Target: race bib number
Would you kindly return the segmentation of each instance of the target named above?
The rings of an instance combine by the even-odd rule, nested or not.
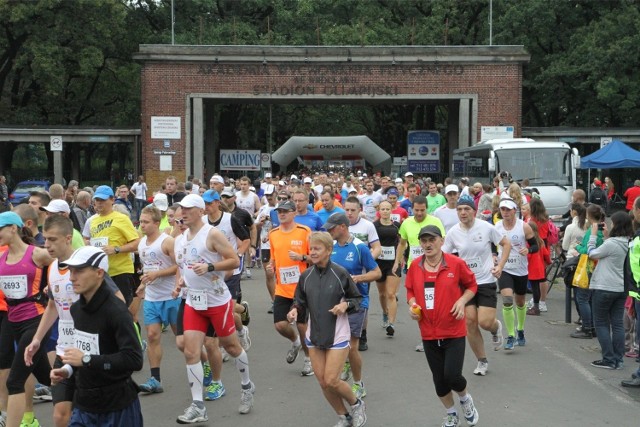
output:
[[[424,294],[425,302],[425,309],[428,310],[432,310],[434,309],[435,297],[435,289],[433,285],[434,284],[425,284]]]
[[[410,258],[411,260],[416,259],[423,255],[423,250],[421,246],[411,246],[410,249]]]
[[[156,272],[160,270],[160,266],[158,265],[145,265],[143,269],[144,273]]]
[[[522,263],[522,256],[518,254],[516,255],[510,255],[507,260],[506,266],[515,267],[519,267]]]
[[[396,257],[395,248],[396,247],[390,246],[392,247],[384,246],[381,249],[380,257],[377,259],[384,260],[394,261]]]
[[[58,327],[58,340],[57,345],[64,349],[71,348],[75,347],[75,332],[73,320],[59,320]]]
[[[0,276],[0,285],[6,297],[10,299],[21,299],[27,297],[27,291],[28,283],[26,275],[14,275],[10,276]]]
[[[90,245],[94,247],[102,248],[103,247],[108,246],[108,237],[97,237],[95,238],[91,238],[90,241]]]
[[[93,334],[78,330],[75,330],[74,335],[75,347],[80,350],[85,354],[98,355],[100,354],[99,343],[99,334]]]
[[[190,303],[191,307],[196,310],[207,310],[208,306],[207,305],[207,295],[205,290],[201,290],[189,289],[188,292],[188,296]]]
[[[481,274],[482,272],[483,263],[481,258],[479,257],[475,257],[477,258],[472,258],[466,261],[467,265],[472,272],[476,275]]]
[[[280,280],[282,284],[297,284],[300,276],[299,266],[295,265],[295,266],[279,268],[279,272]]]
[[[391,220],[399,223],[400,221],[401,223],[401,215],[399,214],[393,214],[393,212],[390,216]]]

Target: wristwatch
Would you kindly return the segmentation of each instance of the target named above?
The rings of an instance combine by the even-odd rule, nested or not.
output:
[[[213,263],[208,263],[208,272],[211,272],[215,271],[215,267]]]
[[[85,353],[82,358],[82,362],[84,367],[89,367],[91,362],[91,354],[87,353]]]
[[[115,254],[120,254],[121,250],[119,246],[115,246],[114,249]]]

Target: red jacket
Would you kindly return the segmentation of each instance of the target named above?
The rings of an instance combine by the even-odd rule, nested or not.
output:
[[[546,276],[546,265],[551,264],[550,254],[549,250],[546,246],[542,246],[537,253],[530,253],[527,255],[528,259],[528,280],[544,280]]]
[[[474,274],[468,267],[465,261],[458,257],[445,253],[435,281],[434,296],[434,308],[426,311],[425,304],[425,284],[424,255],[419,258],[417,262],[412,262],[406,276],[405,285],[407,292],[407,302],[413,298],[422,310],[422,317],[419,323],[421,334],[423,340],[432,340],[463,337],[467,335],[465,317],[457,321],[451,313],[454,304],[463,294],[467,288],[475,294],[477,290],[477,283]]]

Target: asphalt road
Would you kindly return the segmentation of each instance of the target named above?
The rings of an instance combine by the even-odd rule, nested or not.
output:
[[[549,312],[539,317],[528,317],[525,329],[527,345],[509,353],[502,351],[495,352],[487,346],[490,366],[488,376],[480,377],[471,374],[477,363],[467,345],[464,373],[480,416],[479,426],[533,425],[538,426],[638,426],[640,418],[640,390],[622,388],[619,384],[622,379],[629,378],[639,365],[633,359],[626,359],[624,370],[612,371],[590,367],[590,362],[601,357],[597,339],[581,340],[568,338],[575,325],[564,323],[564,287],[556,284],[548,299]],[[227,391],[227,395],[215,402],[206,402],[209,418],[207,425],[220,427],[257,426],[271,427],[290,426],[320,427],[334,425],[338,419],[325,400],[315,377],[301,377],[302,356],[292,365],[286,364],[285,355],[290,345],[274,331],[271,315],[267,314],[269,303],[262,270],[253,269],[253,279],[242,282],[243,293],[251,305],[250,335],[253,343],[249,353],[251,377],[257,388],[254,408],[248,416],[237,413],[240,397],[239,376],[231,360],[224,364],[222,377]],[[400,309],[395,338],[388,338],[380,326],[381,318],[377,290],[373,285],[368,331],[369,350],[363,353],[368,426],[440,426],[445,412],[436,396],[424,354],[413,350],[419,338],[417,325],[410,320],[406,311],[404,287],[399,291]],[[183,355],[175,347],[173,334],[169,331],[163,334],[164,356],[162,366],[164,393],[140,396],[146,426],[171,426],[191,401]],[[51,403],[37,403],[36,412],[42,426],[52,426]],[[150,376],[146,360],[144,370],[133,375],[136,381],[143,382]],[[490,338],[485,332],[485,342]]]

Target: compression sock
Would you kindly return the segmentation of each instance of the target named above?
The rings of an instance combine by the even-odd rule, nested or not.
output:
[[[515,315],[513,309],[513,305],[505,306],[503,304],[503,317],[505,325],[507,330],[508,336],[515,336]]]
[[[151,373],[151,376],[155,378],[156,380],[160,382],[161,381],[160,374],[160,368],[158,367],[156,368],[152,368],[150,369]]]
[[[521,306],[523,307],[516,306],[516,311],[518,323],[518,327],[517,329],[522,331],[524,330],[526,315],[526,311],[527,309],[525,305]]]
[[[246,385],[250,383],[249,368],[249,363],[248,358],[246,353],[243,349],[239,356],[235,358],[235,365],[241,377],[241,384]]]
[[[204,373],[203,368],[201,363],[197,363],[192,365],[187,365],[187,372],[190,389],[191,389],[192,399],[195,402],[202,402],[203,398],[203,381]]]
[[[34,412],[25,412],[22,419],[22,423],[28,425],[32,424],[35,418]]]

